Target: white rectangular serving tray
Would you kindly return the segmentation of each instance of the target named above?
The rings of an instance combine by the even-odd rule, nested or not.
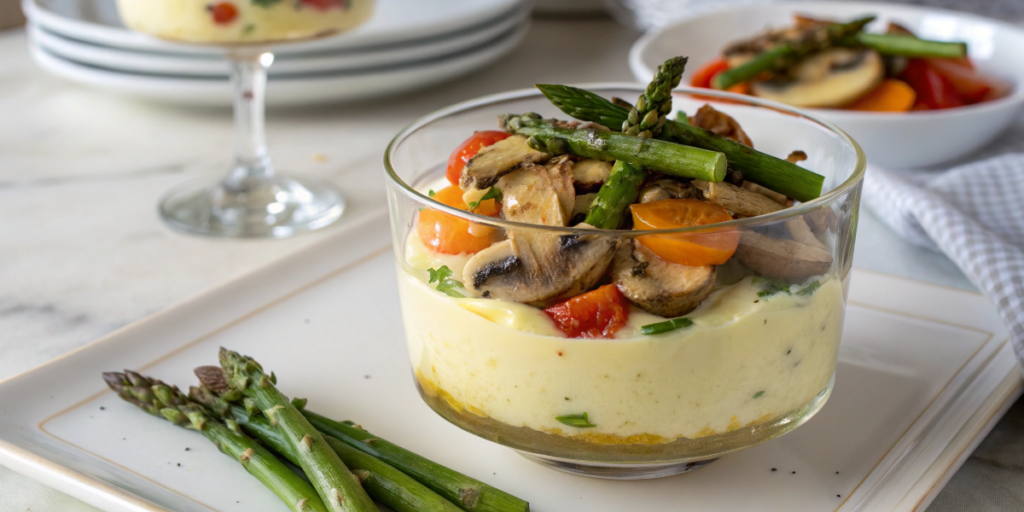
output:
[[[202,437],[136,410],[105,389],[100,372],[130,367],[187,388],[195,365],[215,364],[217,348],[222,345],[253,356],[277,374],[284,393],[308,398],[311,409],[339,419],[352,419],[382,437],[529,500],[534,511],[718,510],[841,511],[923,510],[1020,393],[1023,383],[1004,328],[995,310],[981,295],[854,269],[835,391],[825,408],[807,424],[781,438],[729,456],[691,474],[657,480],[625,482],[597,480],[555,472],[525,460],[512,451],[465,433],[437,416],[418,398],[411,377],[399,311],[389,228],[384,210],[350,222],[330,239],[226,285],[125,328],[40,367],[0,383],[0,463],[107,511],[285,511],[287,507]]]

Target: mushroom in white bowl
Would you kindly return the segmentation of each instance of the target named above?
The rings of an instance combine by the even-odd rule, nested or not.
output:
[[[922,39],[966,42],[969,57],[979,74],[1006,86],[997,97],[981,102],[940,110],[896,112],[863,111],[843,109],[880,85],[893,59],[883,58],[869,47],[834,47],[800,59],[781,76],[749,82],[744,92],[812,111],[840,126],[860,143],[872,163],[891,168],[927,167],[963,157],[987,145],[1009,126],[1024,106],[1024,54],[1018,50],[1024,46],[1024,29],[982,17],[938,9],[874,3],[838,2],[802,2],[722,10],[683,20],[640,38],[630,53],[630,66],[639,81],[648,81],[665,55],[673,55],[685,47],[693,63],[684,81],[690,80],[703,64],[724,58],[731,70],[753,60],[766,40],[781,36],[794,22],[794,15],[847,23],[868,16],[876,17],[865,29],[870,33],[883,31],[889,24],[901,25]]]

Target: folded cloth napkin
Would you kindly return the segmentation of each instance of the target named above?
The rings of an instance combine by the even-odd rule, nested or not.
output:
[[[963,165],[939,174],[916,174],[913,181],[890,172],[869,166],[864,185],[864,202],[891,228],[912,243],[943,252],[957,264],[971,281],[994,303],[1010,329],[1012,342],[1019,361],[1024,365],[1024,153],[1011,153]]]

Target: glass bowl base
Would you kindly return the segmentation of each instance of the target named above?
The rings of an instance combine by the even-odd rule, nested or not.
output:
[[[342,215],[345,205],[344,198],[334,185],[321,181],[275,176],[271,177],[243,180],[238,186],[225,181],[207,179],[185,184],[168,192],[160,201],[159,210],[162,218],[173,228],[186,233],[220,237],[245,238],[283,238],[324,227],[336,221]]]
[[[522,456],[534,462],[559,471],[584,476],[616,480],[632,480],[653,479],[671,476],[689,472],[704,467],[718,459],[716,458],[697,461],[644,464],[603,464],[581,461],[574,461],[534,454],[516,450]]]

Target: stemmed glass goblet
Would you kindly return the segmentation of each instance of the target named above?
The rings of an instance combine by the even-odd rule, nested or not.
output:
[[[160,201],[159,210],[163,219],[174,228],[193,234],[229,237],[265,237],[280,238],[329,225],[340,217],[344,208],[344,198],[334,185],[321,181],[286,177],[277,173],[268,155],[264,130],[264,113],[267,69],[275,59],[269,46],[338,34],[364,23],[373,12],[373,0],[118,0],[119,13],[128,27],[163,39],[186,44],[216,45],[223,48],[230,63],[234,98],[235,145],[233,162],[225,174],[216,179],[185,184],[169,191]]]

